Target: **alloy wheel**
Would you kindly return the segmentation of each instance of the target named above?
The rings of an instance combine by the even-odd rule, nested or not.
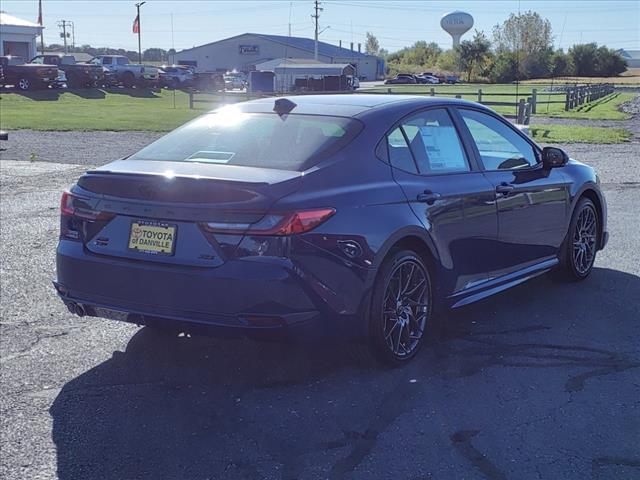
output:
[[[386,286],[383,307],[383,335],[385,344],[396,358],[401,359],[411,356],[419,346],[426,325],[429,308],[429,280],[423,265],[414,260],[408,259],[396,265],[392,271]]]
[[[572,242],[572,259],[575,270],[578,274],[583,275],[589,272],[594,262],[596,252],[597,224],[597,219],[596,214],[591,206],[586,206],[580,212],[575,225]]]
[[[20,79],[18,83],[18,86],[20,90],[28,90],[30,85],[28,79],[23,79],[25,78],[21,79]]]

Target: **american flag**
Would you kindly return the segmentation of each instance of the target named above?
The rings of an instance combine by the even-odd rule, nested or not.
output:
[[[133,23],[133,33],[139,33],[140,29],[139,20],[139,16],[136,16],[136,17]]]
[[[37,22],[37,24],[41,26],[43,25],[42,14],[42,0],[39,0],[39,12]]]

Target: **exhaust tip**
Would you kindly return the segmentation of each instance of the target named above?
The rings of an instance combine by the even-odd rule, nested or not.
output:
[[[76,304],[75,307],[75,314],[79,316],[80,317],[82,317],[86,315],[86,311],[83,305],[79,304]]]

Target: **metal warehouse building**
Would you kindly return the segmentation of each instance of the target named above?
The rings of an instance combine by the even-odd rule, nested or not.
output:
[[[198,72],[223,72],[233,70],[248,72],[256,69],[256,65],[275,59],[289,58],[304,59],[314,59],[314,40],[306,38],[252,33],[246,33],[237,36],[178,52],[168,58],[172,63],[195,66]],[[384,61],[375,56],[323,42],[318,42],[318,61],[324,63],[350,64],[354,66],[358,77],[362,80],[375,80],[384,77]]]

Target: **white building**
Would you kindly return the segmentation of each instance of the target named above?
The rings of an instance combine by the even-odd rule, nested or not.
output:
[[[195,66],[198,72],[222,72],[234,70],[247,72],[256,69],[256,66],[270,60],[286,58],[307,59],[314,60],[314,40],[305,38],[251,33],[246,33],[237,36],[204,45],[181,51],[169,57],[171,63]],[[349,49],[323,42],[318,42],[318,62],[325,63],[350,64],[354,66],[358,77],[362,80],[374,80],[384,77],[384,61],[376,56],[366,54],[354,49],[352,45]]]
[[[27,61],[37,55],[36,40],[42,29],[38,24],[14,17],[4,12],[0,12],[0,56],[9,56],[7,55],[22,57]]]

